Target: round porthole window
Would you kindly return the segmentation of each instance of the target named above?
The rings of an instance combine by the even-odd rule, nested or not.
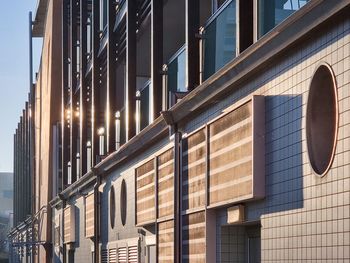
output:
[[[115,193],[114,186],[112,186],[110,190],[110,220],[111,228],[113,229],[115,225],[115,215],[116,211],[115,206]]]
[[[324,176],[330,168],[333,160],[336,146],[338,127],[338,112],[337,89],[334,73],[329,65],[323,62],[317,69],[314,74],[311,81],[307,105],[306,120],[306,134],[308,153],[311,165],[315,173],[320,176]]]
[[[120,201],[120,212],[122,225],[124,226],[126,222],[127,210],[127,192],[125,180],[123,179],[121,184]]]

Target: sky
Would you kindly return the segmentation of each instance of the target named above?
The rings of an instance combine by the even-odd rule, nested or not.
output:
[[[26,101],[28,99],[29,85],[29,14],[31,10],[34,16],[37,3],[37,0],[1,0],[0,15],[0,172],[13,172],[13,136]],[[41,39],[36,39],[33,44],[34,72],[37,71],[40,59],[41,47]]]

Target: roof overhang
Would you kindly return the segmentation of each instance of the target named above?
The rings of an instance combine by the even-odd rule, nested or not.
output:
[[[49,0],[38,0],[37,5],[36,11],[33,23],[32,32],[32,36],[35,37],[43,37],[44,35],[45,24],[46,18],[47,9]]]

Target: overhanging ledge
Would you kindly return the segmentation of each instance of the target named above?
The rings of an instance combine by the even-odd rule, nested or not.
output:
[[[45,23],[47,10],[48,4],[48,0],[38,0],[37,4],[36,11],[33,23],[32,32],[32,36],[35,37],[43,37],[44,35]]]

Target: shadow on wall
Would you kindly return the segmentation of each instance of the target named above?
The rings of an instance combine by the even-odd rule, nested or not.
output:
[[[78,224],[75,228],[75,240],[74,247],[80,247],[80,230],[81,232],[80,226],[83,225],[83,226],[86,224],[83,222],[84,224],[81,224],[80,211],[80,210],[76,204],[76,201],[74,205],[75,207],[75,224],[79,223]],[[85,202],[85,197],[84,199],[84,204]],[[83,228],[82,231],[84,231]],[[84,220],[84,217],[83,218]]]
[[[262,200],[245,203],[245,220],[254,222],[260,219],[262,215],[302,208],[304,206],[303,187],[302,132],[302,95],[285,95],[281,96],[265,96],[265,163],[266,197]],[[246,245],[244,240],[248,240],[256,242],[257,251],[260,251],[260,226],[253,224],[254,225],[227,226],[227,209],[222,209],[217,213],[216,220],[217,241],[217,253],[216,257],[219,262],[230,262],[234,259],[242,263],[248,254]],[[260,255],[258,252],[252,255]],[[232,246],[235,248],[227,250]]]
[[[107,180],[103,188],[103,194],[99,195],[101,196],[101,203],[100,228],[101,226],[100,232],[101,230],[100,242],[103,244],[107,244],[109,239],[110,219],[109,221],[110,216],[110,212],[109,209],[110,203],[109,201],[111,188],[112,186],[111,181]],[[108,204],[106,205],[101,205],[103,204]],[[114,193],[117,194],[117,192]]]
[[[303,194],[303,161],[302,156],[303,152],[302,145],[302,95],[280,95],[276,96],[265,96],[265,163],[266,185],[266,198],[261,201],[250,203],[246,206],[247,220],[252,220],[260,217],[261,215],[295,209],[302,208],[304,199]]]

